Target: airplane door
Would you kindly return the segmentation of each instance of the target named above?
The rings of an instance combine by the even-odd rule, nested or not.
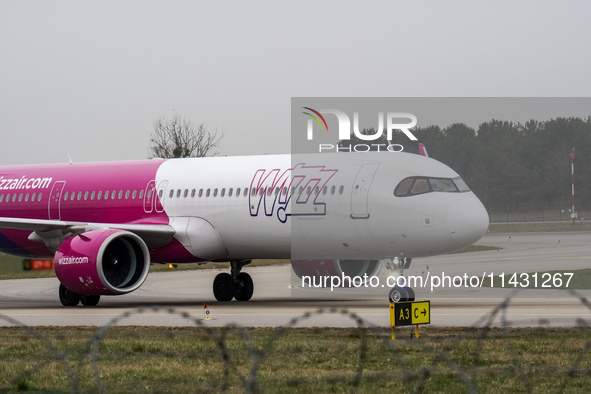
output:
[[[353,186],[351,198],[351,219],[366,219],[370,217],[368,202],[368,196],[370,187],[376,172],[380,164],[378,163],[370,163],[362,165],[355,179]]]
[[[49,220],[61,220],[60,205],[61,201],[61,197],[66,181],[58,181],[54,183],[50,196],[48,208],[48,214]]]
[[[144,210],[147,214],[152,212],[154,208],[155,192],[156,188],[155,187],[156,184],[155,180],[151,180],[146,187],[144,197]]]
[[[164,208],[163,204],[164,200],[166,197],[166,191],[168,183],[168,181],[166,180],[162,180],[158,185],[157,195],[154,197],[154,201],[155,207],[156,212],[160,213],[164,212]]]

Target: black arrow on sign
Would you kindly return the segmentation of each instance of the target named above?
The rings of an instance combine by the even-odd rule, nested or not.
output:
[[[425,309],[421,312],[424,317],[426,314],[426,309]]]

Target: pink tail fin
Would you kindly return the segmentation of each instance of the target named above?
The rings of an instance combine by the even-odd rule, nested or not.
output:
[[[418,144],[419,150],[419,154],[426,157],[429,157],[426,147],[421,143]]]

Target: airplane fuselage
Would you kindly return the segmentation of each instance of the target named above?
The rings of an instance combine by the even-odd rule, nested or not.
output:
[[[290,259],[299,261],[404,259],[445,253],[470,245],[483,235],[488,225],[488,216],[482,204],[453,170],[437,161],[417,154],[385,153],[282,155],[202,158],[99,163],[79,163],[0,167],[0,252],[27,257],[55,257],[56,273],[69,290],[84,294],[122,294],[136,289],[145,279],[149,263],[180,263],[214,261],[233,261],[233,279],[238,284],[241,266],[252,259]],[[221,299],[226,299],[228,283],[217,284]],[[129,261],[122,269],[118,261]],[[242,293],[236,299],[250,299]],[[252,295],[251,280],[246,286]]]

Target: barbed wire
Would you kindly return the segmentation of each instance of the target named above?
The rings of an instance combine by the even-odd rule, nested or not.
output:
[[[261,365],[274,350],[274,345],[307,320],[323,315],[339,314],[353,321],[359,336],[357,364],[352,370],[324,378],[328,384],[347,383],[352,393],[361,390],[364,373],[374,381],[387,381],[393,378],[391,373],[377,372],[366,373],[369,334],[378,338],[381,349],[390,353],[402,372],[402,379],[409,393],[420,393],[427,390],[426,382],[444,366],[459,378],[468,393],[476,393],[479,379],[483,374],[515,377],[521,384],[520,389],[529,393],[534,391],[530,376],[521,362],[511,336],[510,325],[506,313],[514,297],[515,291],[495,307],[490,314],[483,316],[467,330],[460,330],[445,349],[438,349],[434,340],[411,341],[414,347],[434,357],[435,362],[431,365],[417,368],[410,366],[403,348],[411,339],[391,341],[389,329],[372,324],[355,313],[343,308],[320,308],[292,318],[285,326],[276,328],[262,346],[257,347],[252,329],[236,324],[230,324],[223,327],[211,327],[204,319],[172,307],[138,308],[115,317],[96,331],[79,347],[64,352],[46,335],[36,328],[28,326],[9,316],[0,314],[0,319],[22,330],[38,340],[45,346],[50,359],[62,364],[71,394],[81,392],[80,381],[84,366],[90,364],[95,386],[92,391],[108,393],[108,389],[102,379],[100,361],[100,345],[112,328],[124,323],[126,319],[149,312],[156,312],[179,316],[200,328],[215,346],[224,366],[222,380],[210,382],[216,390],[224,392],[236,390],[231,384],[231,377],[235,375],[246,393],[259,393],[259,373]],[[485,343],[500,318],[500,327],[512,365],[504,368],[479,367],[484,350]],[[582,368],[591,348],[591,340],[587,340],[571,366],[567,368],[552,366],[538,368],[539,373],[563,378],[558,393],[566,391],[570,378],[591,375],[591,370]],[[246,343],[248,356],[251,363],[249,374],[242,373],[232,353],[232,347],[227,335],[229,329],[238,333]],[[452,359],[451,351],[472,335],[477,330],[477,345],[474,351],[474,359],[471,367],[461,366]],[[23,372],[0,387],[0,392],[12,391],[47,366],[47,359],[38,358]],[[572,322],[574,327],[591,327],[591,315],[578,317]],[[318,378],[300,377],[289,382],[294,386],[318,383]],[[572,289],[570,294],[591,312],[591,302]],[[543,333],[547,322],[540,318],[537,328],[533,328],[531,333]]]

